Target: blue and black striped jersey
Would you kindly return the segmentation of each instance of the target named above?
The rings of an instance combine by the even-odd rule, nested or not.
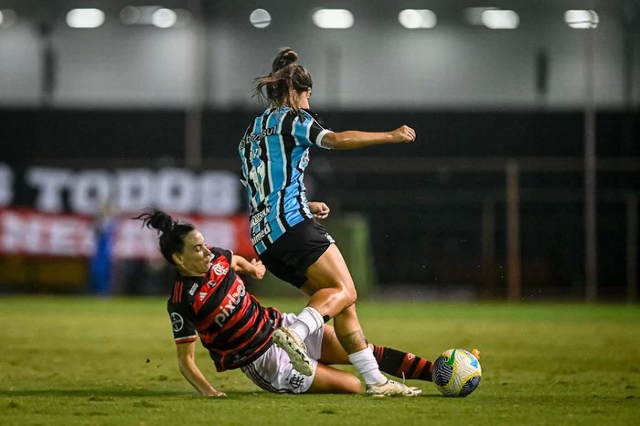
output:
[[[302,110],[300,115],[295,114],[288,106],[267,109],[262,115],[256,117],[252,125],[248,127],[239,145],[239,153],[242,165],[243,181],[248,197],[251,219],[251,236],[254,247],[258,253],[262,253],[291,227],[307,219],[312,217],[307,203],[305,186],[303,181],[304,173],[309,161],[309,148],[313,146],[323,147],[321,143],[323,136],[330,131],[322,127],[309,111]]]

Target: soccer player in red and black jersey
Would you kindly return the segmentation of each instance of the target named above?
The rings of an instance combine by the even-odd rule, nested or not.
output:
[[[304,375],[295,370],[287,353],[271,341],[276,328],[292,324],[296,319],[295,315],[282,313],[275,308],[265,308],[246,289],[244,283],[237,273],[248,274],[260,280],[265,274],[265,266],[255,259],[250,262],[226,249],[206,246],[203,235],[191,224],[175,221],[165,213],[157,210],[137,217],[148,227],[158,230],[160,250],[164,258],[176,267],[178,272],[167,307],[171,319],[180,371],[190,384],[204,396],[226,396],[223,392],[214,389],[195,364],[195,340],[199,337],[219,372],[238,368],[258,386],[273,393],[362,393],[362,383],[352,374],[330,367],[331,364],[350,365],[348,354],[340,344],[332,327],[328,325],[308,336],[305,340],[313,371],[311,376]],[[415,355],[388,348],[369,345],[375,355],[380,370],[397,377],[431,381],[432,363]],[[417,396],[422,392],[419,388],[407,387],[407,396]]]

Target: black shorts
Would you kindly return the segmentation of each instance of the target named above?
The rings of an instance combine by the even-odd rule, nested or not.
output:
[[[334,241],[325,228],[313,219],[307,219],[288,230],[265,251],[258,256],[269,272],[281,279],[299,288],[307,281],[306,270],[317,261]]]

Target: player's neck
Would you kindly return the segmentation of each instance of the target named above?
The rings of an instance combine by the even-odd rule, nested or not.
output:
[[[204,274],[192,271],[190,271],[187,269],[179,265],[178,267],[177,265],[178,272],[181,276],[186,277],[200,277],[204,275]]]

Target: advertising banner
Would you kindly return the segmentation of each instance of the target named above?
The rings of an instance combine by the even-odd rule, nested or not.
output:
[[[0,255],[18,255],[44,257],[90,257],[94,254],[97,235],[105,220],[115,220],[113,255],[121,259],[153,259],[159,257],[157,232],[141,227],[142,222],[130,219],[149,208],[158,208],[172,215],[176,220],[192,222],[201,230],[209,245],[224,247],[244,256],[255,256],[249,237],[248,218],[242,206],[243,188],[235,174],[225,171],[206,171],[195,173],[187,169],[169,167],[156,170],[142,168],[109,170],[103,169],[74,169],[31,166],[18,171],[7,164],[0,163]],[[104,215],[105,210],[112,211],[111,215]]]

